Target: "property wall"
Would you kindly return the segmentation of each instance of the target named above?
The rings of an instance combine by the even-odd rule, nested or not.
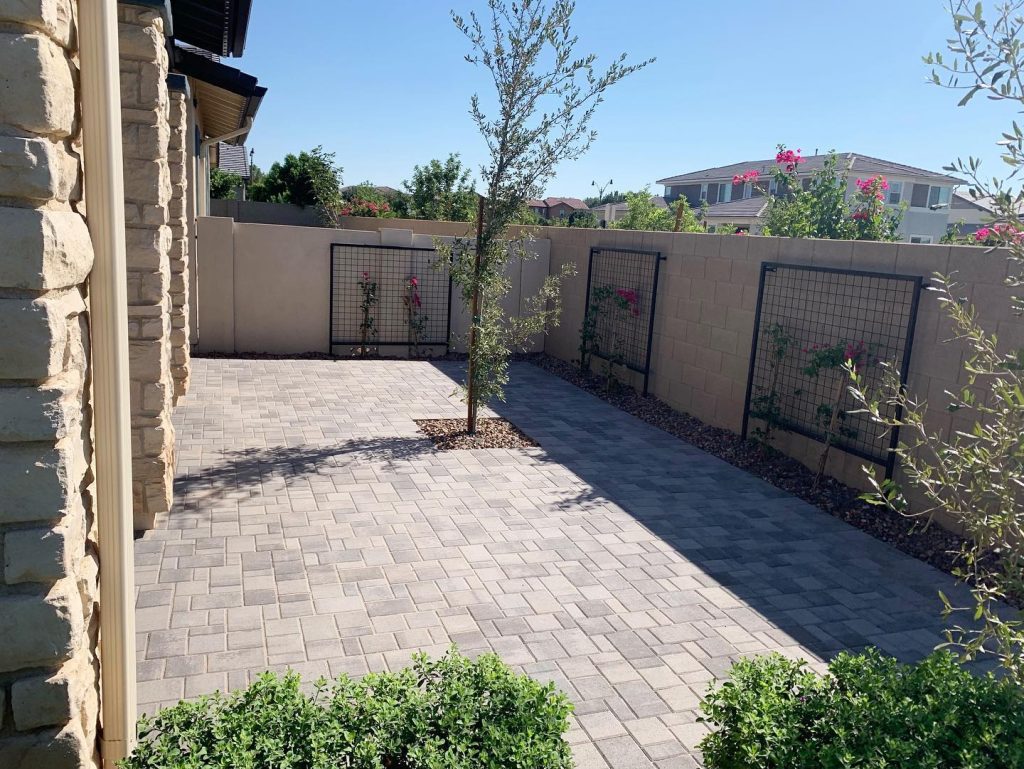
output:
[[[1012,314],[1011,291],[1002,282],[1009,272],[1005,253],[988,253],[976,247],[795,239],[546,227],[538,231],[550,242],[550,269],[553,275],[569,262],[577,272],[562,285],[563,312],[561,323],[546,338],[544,352],[567,361],[578,360],[579,333],[584,313],[589,250],[596,246],[660,251],[666,258],[662,263],[653,340],[650,393],[666,403],[709,424],[738,432],[741,426],[760,268],[763,260],[847,268],[931,277],[936,272],[953,272],[960,285],[958,294],[975,304],[986,328],[996,333],[1007,350],[1024,347],[1024,319]],[[927,428],[948,435],[951,430],[969,427],[965,417],[947,413],[945,392],[966,384],[963,373],[964,345],[950,340],[953,332],[935,297],[925,290],[920,303],[909,376],[909,392],[931,403]],[[465,230],[466,224],[359,218],[343,220],[343,225],[365,229],[376,226],[401,226],[432,234],[454,234]],[[867,488],[861,459],[833,450],[827,472],[854,487]],[[793,434],[780,434],[777,447],[815,469],[823,445]]]
[[[329,351],[330,275],[330,247],[332,243],[433,247],[432,234],[385,226],[397,220],[369,220],[385,224],[378,230],[335,229],[237,223],[225,218],[200,217],[198,221],[198,265],[201,290],[198,304],[199,352],[255,352],[290,354]],[[539,258],[510,264],[509,272],[512,288],[505,302],[505,311],[518,314],[526,298],[535,293],[549,271],[547,242],[542,240],[531,245]],[[455,340],[465,336],[470,318],[457,294],[452,300],[452,333]],[[450,225],[437,235],[464,234],[465,224],[456,230]],[[538,350],[544,342],[539,336],[533,341]]]
[[[170,510],[172,492],[174,436],[170,415],[174,391],[171,369],[171,249],[174,236],[170,223],[169,206],[172,188],[168,158],[170,139],[167,53],[165,48],[164,19],[152,5],[118,4],[125,206],[128,284],[134,507],[136,529],[152,528],[156,515]]]
[[[0,447],[0,767],[7,769],[57,769],[98,766],[97,564],[94,523],[88,335],[88,276],[94,259],[83,207],[79,108],[76,9],[71,0],[43,2],[0,2]]]
[[[252,201],[213,199],[210,203],[210,215],[216,217],[228,217],[239,223],[253,223],[319,227],[323,226],[316,209],[287,203],[275,203]]]

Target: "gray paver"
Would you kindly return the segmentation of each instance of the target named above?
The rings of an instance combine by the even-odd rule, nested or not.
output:
[[[468,651],[493,649],[519,669],[562,686],[576,699],[578,721],[568,736],[582,767],[688,767],[704,728],[696,722],[698,696],[737,656],[775,650],[806,657],[815,665],[841,649],[872,643],[906,660],[921,657],[942,640],[937,591],[957,592],[951,579],[711,456],[634,419],[533,366],[515,363],[503,413],[542,445],[536,449],[437,453],[416,430],[413,418],[462,416],[463,406],[452,397],[458,364],[398,361],[267,361],[195,359],[191,390],[174,415],[178,442],[175,509],[136,542],[140,710],[151,711],[176,699],[244,685],[261,670],[294,668],[308,678],[403,666],[417,648],[437,655],[456,640]]]

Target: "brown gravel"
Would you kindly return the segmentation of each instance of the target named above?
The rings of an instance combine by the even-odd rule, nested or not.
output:
[[[948,573],[953,573],[964,539],[936,525],[925,525],[923,521],[909,518],[887,509],[870,505],[859,498],[860,492],[832,478],[823,479],[816,489],[812,489],[815,473],[796,460],[755,442],[742,440],[739,435],[728,430],[712,427],[689,415],[676,411],[653,396],[643,396],[626,386],[607,393],[603,379],[580,371],[578,366],[544,355],[536,355],[524,359],[604,400],[614,406],[782,489],[914,557]]]
[[[414,420],[422,432],[428,436],[439,450],[484,449],[515,449],[539,446],[536,442],[507,420],[502,418],[477,418],[477,434],[470,436],[466,431],[466,419],[426,419]]]

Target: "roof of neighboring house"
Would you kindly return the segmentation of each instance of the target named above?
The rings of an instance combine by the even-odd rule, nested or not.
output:
[[[253,120],[267,89],[259,85],[255,77],[213,60],[208,53],[176,44],[171,50],[171,69],[175,72],[190,77],[194,84],[193,92],[203,116],[203,132],[208,137],[220,136],[244,127]],[[247,132],[226,140],[230,144],[244,144]]]
[[[175,39],[198,47],[219,55],[237,57],[243,54],[251,8],[251,0],[170,0],[173,23],[173,34]]]
[[[760,216],[767,206],[769,198],[761,196],[710,205],[707,209],[707,216],[717,218],[739,217],[748,218],[755,218]]]
[[[399,194],[400,191],[392,187],[384,185],[371,185],[375,191],[383,195],[387,196]],[[358,187],[364,185],[349,185],[341,188],[341,194],[347,194]]]
[[[560,204],[564,204],[574,209],[581,210],[588,210],[589,208],[582,200],[570,197],[548,197],[542,200],[538,199],[527,199],[527,206],[533,208],[549,208],[554,207]]]
[[[971,208],[984,211],[994,215],[996,211],[994,199],[992,196],[985,196],[974,198],[967,194],[954,192],[951,206],[952,209],[966,209]],[[1024,200],[1017,202],[1017,210],[1018,214],[1024,213]]]
[[[964,184],[963,180],[944,174],[855,153],[836,153],[840,168],[848,168],[849,173],[867,176],[875,174],[916,177],[953,184]],[[771,174],[776,166],[775,158],[759,160],[753,160],[700,170],[658,180],[657,184],[672,185],[702,182],[712,180],[726,180],[749,170],[756,170],[765,175]],[[799,164],[798,172],[804,174],[821,169],[829,155],[820,154],[804,157],[804,162]]]
[[[225,172],[237,174],[245,180],[249,180],[250,176],[249,159],[245,144],[234,145],[220,142],[217,144],[216,159],[216,166]]]

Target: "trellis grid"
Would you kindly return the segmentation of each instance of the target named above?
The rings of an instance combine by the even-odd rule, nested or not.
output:
[[[614,248],[592,247],[589,255],[585,318],[585,324],[592,311],[595,294],[602,288],[615,292],[634,292],[636,300],[625,312],[601,311],[594,324],[594,337],[597,345],[592,354],[607,360],[613,347],[617,356],[625,367],[643,375],[643,395],[648,391],[657,291],[661,263],[664,259],[660,252]]]
[[[882,363],[896,363],[902,385],[907,381],[922,280],[920,276],[769,262],[764,262],[761,270],[744,410],[742,433],[747,438],[750,419],[759,417],[752,410],[752,402],[771,396],[779,427],[825,443],[828,437],[832,407],[850,375],[842,368],[823,369],[814,377],[804,371],[817,351],[847,344],[864,350],[861,372],[869,389],[879,384]],[[841,429],[833,429],[832,446],[851,454],[885,466],[886,477],[892,477],[899,431],[892,430],[887,444],[867,415],[847,413],[853,406],[847,393],[840,402]]]
[[[383,347],[447,347],[450,333],[450,310],[451,282],[447,269],[437,267],[439,257],[435,249],[374,245],[331,244],[330,306],[330,337],[331,353],[338,354],[336,347],[351,347],[340,354],[362,354],[363,294],[359,284],[364,272],[377,287],[377,300],[370,311],[373,321],[374,333],[369,336],[366,346],[371,349]],[[412,330],[406,298],[411,296],[408,285],[413,278],[417,280],[416,293],[420,300],[413,319],[421,326],[417,336]]]

